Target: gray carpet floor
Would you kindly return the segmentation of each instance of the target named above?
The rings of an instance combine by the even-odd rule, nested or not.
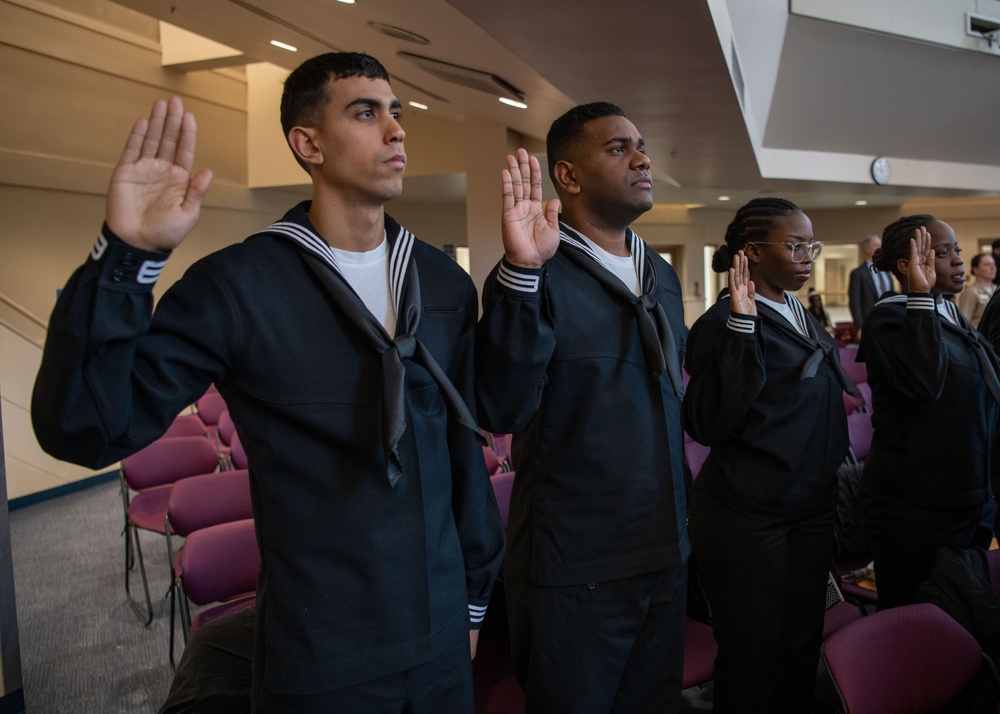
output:
[[[155,617],[148,629],[137,619],[125,600],[123,586],[123,515],[117,480],[13,511],[10,515],[12,549],[26,714],[88,713],[133,714],[156,712],[168,692],[172,674],[168,661],[169,599],[164,597],[170,580],[164,537],[150,533],[141,534]],[[141,583],[136,569],[133,588],[141,596]]]

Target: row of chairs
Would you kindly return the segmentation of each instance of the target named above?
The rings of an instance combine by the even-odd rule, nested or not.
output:
[[[180,414],[164,435],[145,449],[123,460],[120,472],[122,502],[125,514],[125,587],[127,600],[141,622],[148,626],[154,615],[139,537],[140,529],[165,535],[170,579],[170,663],[174,662],[175,618],[179,611],[185,643],[190,633],[209,620],[233,610],[253,604],[260,558],[255,535],[246,458],[231,419],[220,395],[211,392],[196,403],[197,412]],[[133,596],[129,574],[137,560],[142,580],[145,607]],[[193,618],[190,605],[204,607]]]

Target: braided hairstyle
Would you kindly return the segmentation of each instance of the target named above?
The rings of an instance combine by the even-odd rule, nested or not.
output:
[[[739,209],[726,231],[725,243],[717,249],[712,258],[712,270],[720,273],[727,272],[732,266],[733,258],[744,246],[748,242],[763,240],[775,225],[775,218],[801,213],[801,209],[786,199],[765,197],[753,199]]]
[[[924,227],[937,220],[934,216],[927,214],[918,214],[903,217],[888,225],[883,231],[881,248],[874,253],[872,260],[875,270],[890,272],[902,281],[903,277],[898,268],[898,261],[909,259],[910,251],[910,239],[914,237],[915,232],[919,227]]]

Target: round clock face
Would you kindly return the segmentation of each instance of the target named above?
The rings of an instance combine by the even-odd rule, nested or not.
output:
[[[876,184],[883,185],[887,184],[891,177],[891,165],[888,158],[881,156],[875,158],[871,165],[871,175],[873,180]]]

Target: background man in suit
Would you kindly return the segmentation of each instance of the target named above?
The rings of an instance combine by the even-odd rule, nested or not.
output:
[[[855,341],[860,341],[863,321],[867,314],[885,291],[893,289],[892,277],[887,273],[873,271],[872,262],[873,255],[881,246],[881,240],[879,236],[874,234],[868,236],[859,243],[860,248],[866,259],[850,273],[849,282],[849,305],[855,333],[854,337]]]

